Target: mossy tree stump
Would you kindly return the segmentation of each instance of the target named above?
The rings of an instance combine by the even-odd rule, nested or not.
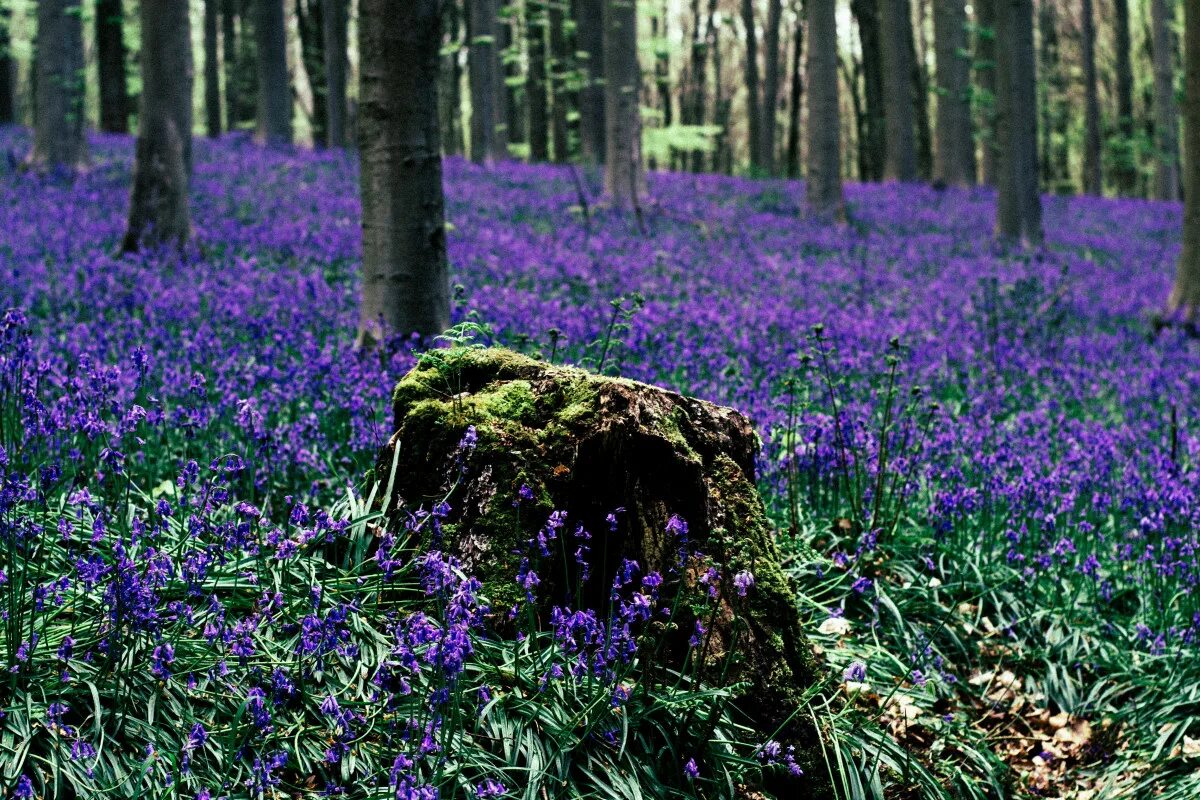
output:
[[[677,558],[678,545],[666,524],[676,514],[688,522],[691,547],[720,564],[722,603],[739,603],[736,628],[731,606],[719,615],[709,659],[724,661],[723,650],[735,636],[739,653],[728,679],[752,686],[737,703],[764,735],[792,741],[812,785],[825,769],[808,712],[796,713],[803,693],[818,680],[813,655],[800,625],[794,588],[781,568],[781,558],[753,478],[759,441],[749,421],[736,411],[635,381],[598,376],[576,368],[555,366],[501,349],[459,349],[430,352],[397,386],[394,393],[395,433],[378,462],[385,475],[395,464],[393,498],[410,510],[448,500],[451,510],[442,527],[442,547],[460,557],[466,570],[479,578],[494,609],[505,610],[524,597],[515,579],[528,542],[553,511],[567,511],[569,528],[582,524],[593,536],[594,575],[589,582],[591,606],[601,608],[619,564],[624,557],[666,574]],[[693,622],[684,619],[669,650],[680,663]],[[741,570],[753,573],[755,585],[740,599],[732,581]],[[472,425],[478,440],[465,463],[459,444]],[[623,507],[617,532],[610,534],[606,516]],[[513,505],[522,485],[532,490],[532,499]],[[576,588],[542,585],[560,597]],[[543,575],[552,585],[559,570],[547,568]]]

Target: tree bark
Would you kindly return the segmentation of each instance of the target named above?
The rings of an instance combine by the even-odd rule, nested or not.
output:
[[[965,56],[967,49],[967,36],[965,6],[963,0],[936,0],[934,11],[936,62],[938,86],[935,168],[933,178],[947,185],[965,186],[973,183],[975,170],[969,93],[970,65]]]
[[[780,34],[782,11],[782,0],[768,0],[764,45],[765,64],[763,90],[762,115],[762,142],[760,149],[764,172],[773,177],[778,175],[776,148],[777,129],[776,120],[780,79]]]
[[[191,153],[193,67],[188,6],[175,0],[140,0],[142,89],[139,110],[139,129],[136,150],[128,227],[122,246],[124,252],[137,251],[139,247],[166,244],[184,245],[191,231],[188,198]]]
[[[442,139],[442,147],[444,155],[459,155],[464,152],[461,119],[461,101],[460,86],[462,74],[460,57],[464,44],[462,38],[462,21],[460,11],[460,3],[456,0],[442,3],[443,15],[443,51],[440,76],[441,86],[439,94],[440,118],[439,122]],[[345,80],[343,71],[342,88],[344,97]],[[327,53],[330,45],[327,38]]]
[[[550,63],[549,68],[550,94],[552,103],[551,112],[552,154],[554,162],[565,163],[570,160],[570,145],[568,125],[570,98],[565,80],[570,64],[568,41],[564,26],[565,20],[562,2],[551,2],[548,13]]]
[[[1102,195],[1100,114],[1099,108],[1095,53],[1095,34],[1093,4],[1092,0],[1081,0],[1081,47],[1085,100],[1085,127],[1083,169],[1083,190],[1085,194],[1098,196]]]
[[[836,14],[836,0],[806,0],[810,33],[806,69],[810,85],[808,93],[809,111],[807,131],[808,162],[806,196],[810,211],[820,215],[840,216],[842,212],[842,195],[840,157],[840,124]]]
[[[1176,41],[1174,30],[1174,0],[1151,0],[1151,21],[1154,85],[1155,175],[1155,198],[1162,200],[1178,200],[1180,196],[1179,151],[1178,124],[1174,86],[1175,75]]]
[[[1195,3],[1186,3],[1184,14],[1184,68],[1185,92],[1184,113],[1185,201],[1183,227],[1183,244],[1175,280],[1167,305],[1167,311],[1170,316],[1180,315],[1189,323],[1195,323],[1200,305],[1200,10]]]
[[[208,136],[214,138],[219,137],[222,131],[222,112],[220,78],[220,52],[218,36],[220,10],[218,6],[219,0],[205,0],[204,7],[205,95],[206,127]]]
[[[16,120],[15,87],[15,62],[12,57],[11,46],[11,9],[7,3],[0,7],[0,124],[13,124]]]
[[[257,138],[260,142],[272,145],[286,145],[292,142],[292,100],[288,72],[286,48],[286,31],[283,4],[282,0],[254,0],[256,13],[255,24],[258,88]]]
[[[84,130],[84,88],[82,80],[83,52],[81,21],[78,0],[39,0],[37,7],[36,104],[33,148],[28,161],[35,167],[74,170],[87,164],[88,154]]]
[[[645,191],[645,178],[641,147],[640,95],[641,77],[637,48],[637,0],[607,0],[604,5],[605,103],[606,123],[605,193],[616,205],[638,208]]]
[[[797,14],[792,46],[790,77],[789,110],[789,122],[786,149],[786,173],[789,178],[798,178],[800,174],[800,132],[801,104],[803,100],[804,78],[801,73],[801,65],[803,56],[804,32],[804,24],[801,16]]]
[[[1041,209],[1038,188],[1036,82],[1032,0],[1000,0],[997,4],[997,75],[998,191],[996,233],[999,238],[1026,246],[1039,245],[1042,240]]]
[[[346,143],[347,47],[347,0],[323,0],[323,27],[326,91],[327,144],[331,148],[344,148]],[[457,4],[453,2],[452,7],[457,8]],[[452,57],[457,61],[457,53]]]
[[[528,111],[530,159],[535,162],[549,161],[549,108],[547,90],[548,81],[546,51],[547,16],[545,3],[538,0],[527,0],[525,7],[525,20],[528,50],[528,73],[525,89]]]
[[[581,157],[585,163],[596,165],[604,161],[606,151],[605,134],[605,109],[603,31],[603,12],[604,0],[578,0],[575,9],[577,48],[582,60],[583,85],[579,93],[580,117],[579,126]]]
[[[914,136],[914,116],[912,86],[913,65],[911,54],[911,18],[908,0],[879,0],[879,15],[881,34],[886,135],[883,176],[885,180],[911,181],[917,178],[917,169]]]
[[[761,151],[763,139],[762,129],[763,121],[758,59],[758,45],[753,0],[741,0],[741,15],[745,37],[745,58],[744,69],[747,98],[747,118],[749,130],[749,160],[751,173],[761,173],[765,167]]]
[[[996,4],[999,0],[974,0],[976,12],[976,38],[975,43],[976,79],[978,84],[980,117],[979,125],[981,145],[980,150],[980,181],[986,185],[996,185],[996,132],[995,117],[996,95]]]
[[[359,131],[363,233],[363,291],[358,338],[359,346],[370,347],[392,335],[416,333],[426,337],[439,334],[450,325],[449,272],[446,254],[444,207],[437,100],[442,17],[439,0],[360,0],[359,49],[361,60]]]
[[[886,156],[886,121],[882,45],[877,0],[852,0],[851,7],[858,26],[862,57],[865,115],[862,135],[859,142],[859,168],[862,180],[878,181],[883,179]]]
[[[224,90],[226,128],[230,131],[236,130],[241,119],[240,112],[242,101],[239,93],[238,68],[239,51],[237,33],[238,14],[237,9],[237,0],[222,0],[222,48],[224,60],[225,83]]]
[[[908,27],[908,44],[910,55],[912,100],[915,122],[917,172],[920,180],[931,181],[933,166],[933,144],[929,110],[929,76],[926,66],[924,36],[917,40],[911,23]],[[917,0],[918,19],[923,25],[924,4],[921,0]],[[917,46],[918,40],[922,45]]]
[[[326,9],[324,0],[295,0],[295,14],[301,49],[301,64],[311,86],[312,110],[310,121],[313,146],[319,148],[325,146],[328,139],[328,95],[325,77],[326,63],[324,40],[324,16]]]
[[[128,133],[130,105],[127,87],[126,62],[126,50],[123,37],[124,19],[122,0],[97,0],[95,11],[95,31],[97,62],[99,76],[100,130],[112,133]]]
[[[1127,196],[1137,193],[1138,171],[1133,139],[1134,130],[1133,107],[1133,81],[1130,57],[1132,48],[1130,34],[1128,0],[1114,0],[1115,63],[1119,138],[1114,172],[1119,194]]]
[[[470,0],[470,37],[469,63],[471,106],[471,159],[477,163],[484,164],[504,160],[507,156],[507,138],[498,124],[501,114],[501,74],[498,48],[499,36],[496,0]]]

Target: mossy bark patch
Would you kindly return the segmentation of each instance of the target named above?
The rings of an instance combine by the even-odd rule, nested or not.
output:
[[[712,558],[720,569],[724,612],[717,615],[714,648],[733,647],[738,654],[727,677],[751,686],[738,703],[762,732],[796,742],[809,777],[824,773],[815,732],[806,711],[794,715],[805,692],[818,678],[811,650],[800,626],[795,591],[782,568],[780,555],[753,478],[759,441],[749,421],[738,412],[649,385],[541,362],[501,349],[457,349],[430,353],[397,386],[394,394],[395,434],[379,460],[385,470],[396,464],[393,498],[410,510],[446,501],[452,507],[443,527],[441,546],[461,557],[465,568],[479,577],[494,609],[505,610],[524,596],[515,579],[529,542],[553,511],[566,511],[570,531],[580,524],[591,533],[594,575],[584,590],[584,603],[601,609],[622,558],[637,560],[644,571],[669,571],[676,562],[679,545],[666,526],[673,514],[688,521],[691,548]],[[561,603],[579,587],[566,585],[568,572],[543,564],[543,595]],[[684,619],[668,644],[669,657],[681,663],[692,623]],[[749,570],[756,581],[745,597],[738,596],[732,577]],[[607,515],[624,508],[617,531],[610,534]],[[478,438],[469,452],[459,446],[471,426]],[[528,487],[530,497],[515,504],[522,486]],[[715,662],[723,660],[716,649],[708,655]]]

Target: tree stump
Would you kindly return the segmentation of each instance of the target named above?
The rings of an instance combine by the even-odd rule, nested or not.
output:
[[[392,507],[431,509],[445,499],[451,508],[441,527],[441,547],[461,558],[465,570],[479,578],[494,609],[505,610],[525,597],[515,578],[528,543],[552,511],[566,511],[570,529],[580,524],[593,535],[594,572],[584,604],[600,609],[618,567],[626,557],[665,575],[677,558],[678,545],[667,524],[674,514],[686,520],[691,547],[717,561],[724,613],[718,615],[708,659],[724,662],[724,650],[735,636],[739,654],[726,679],[751,685],[737,703],[762,734],[795,744],[810,792],[826,770],[809,713],[797,713],[803,692],[818,680],[814,656],[800,625],[796,592],[782,569],[779,550],[754,481],[754,465],[760,442],[749,421],[739,412],[631,380],[598,376],[580,369],[551,365],[503,349],[432,350],[397,386],[394,393],[395,433],[379,457],[380,477],[385,483],[394,464]],[[680,664],[693,623],[684,619],[670,635],[678,639],[667,648]],[[753,573],[754,585],[741,598],[733,580],[742,571]],[[618,530],[610,535],[607,515],[623,507]],[[460,445],[471,426],[477,438],[469,455]],[[741,629],[732,631],[732,603],[737,603]],[[542,584],[558,597],[576,588]],[[514,504],[522,485],[530,489],[522,503]],[[546,569],[543,578],[553,584],[558,569]]]

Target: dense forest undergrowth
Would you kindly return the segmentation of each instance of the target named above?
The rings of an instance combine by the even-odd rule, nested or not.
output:
[[[1181,209],[1173,203],[1046,197],[1044,249],[1008,253],[993,242],[991,191],[847,184],[847,226],[804,219],[801,183],[651,173],[652,199],[635,216],[598,205],[596,177],[562,168],[504,164],[486,169],[452,159],[444,165],[456,320],[479,340],[672,388],[746,412],[765,440],[759,479],[830,681],[811,712],[830,733],[838,789],[851,797],[1194,797],[1200,790],[1200,687],[1195,416],[1200,350],[1176,330],[1152,339],[1149,312],[1166,293],[1178,252]],[[368,699],[351,674],[340,681],[360,719],[343,718],[316,693],[308,709],[284,667],[298,653],[329,660],[330,676],[365,657],[343,647],[367,616],[356,597],[379,576],[344,572],[324,585],[335,601],[310,615],[271,603],[304,604],[318,562],[264,556],[345,534],[349,552],[373,536],[358,489],[391,431],[388,392],[416,360],[409,341],[368,354],[354,352],[360,236],[356,164],[348,153],[268,152],[236,137],[196,143],[191,207],[197,236],[187,252],[120,257],[132,147],[126,138],[95,138],[93,166],[73,179],[0,169],[0,337],[0,508],[10,560],[25,572],[3,576],[3,651],[14,680],[3,690],[5,785],[13,797],[52,794],[47,787],[101,779],[118,795],[177,785],[180,797],[325,789],[372,758]],[[666,795],[720,796],[724,776],[763,761],[761,748],[722,767],[675,764]],[[485,798],[533,779],[499,760],[462,768],[452,780]],[[249,537],[259,544],[231,561],[187,543]],[[188,590],[211,577],[231,597],[225,609]],[[7,129],[0,150],[25,153],[29,136]],[[230,699],[223,669],[260,694]],[[104,702],[121,716],[101,720],[98,682],[116,673]],[[80,618],[75,605],[118,616],[114,626]],[[603,758],[579,784],[599,797]],[[458,581],[440,565],[412,585]],[[145,749],[129,753],[107,740],[116,730]],[[205,785],[204,774],[221,774],[244,789]],[[236,733],[244,718],[261,742]],[[479,608],[464,600],[470,630]]]

